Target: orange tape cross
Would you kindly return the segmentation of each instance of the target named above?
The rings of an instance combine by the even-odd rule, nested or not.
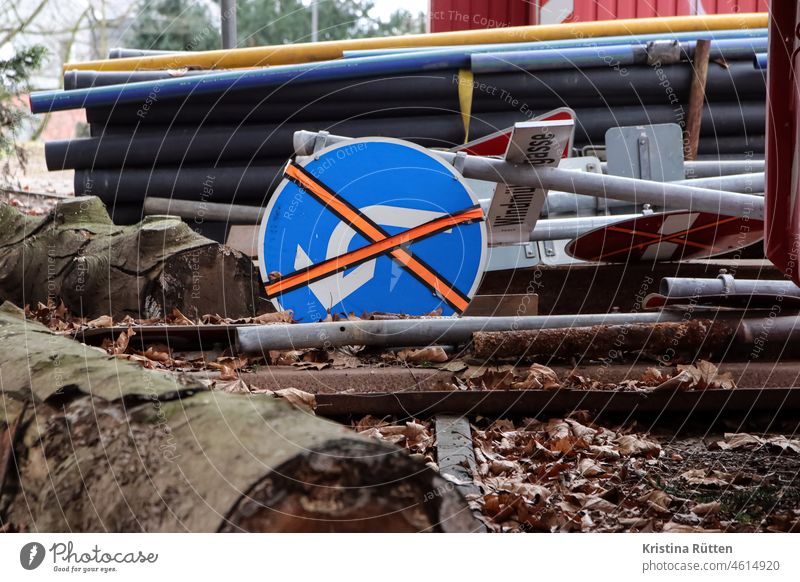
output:
[[[423,239],[456,226],[473,223],[483,220],[483,210],[478,206],[466,209],[454,214],[435,219],[392,236],[300,166],[290,162],[284,170],[284,175],[314,197],[338,216],[349,223],[356,231],[370,241],[369,245],[324,261],[274,280],[266,286],[267,296],[271,297],[292,290],[386,253],[396,260],[421,282],[441,296],[453,309],[460,313],[469,305],[469,298],[455,288],[420,259],[411,255],[408,251],[400,247]]]

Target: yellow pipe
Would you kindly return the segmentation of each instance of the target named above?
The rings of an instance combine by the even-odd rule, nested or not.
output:
[[[89,61],[64,64],[64,70],[85,70],[118,71],[168,69],[188,67],[209,69],[214,68],[228,69],[322,61],[341,58],[343,51],[348,50],[503,43],[528,42],[607,36],[630,35],[708,30],[763,28],[768,26],[768,13],[731,14],[614,20],[462,31],[389,37],[368,38],[210,51],[192,53]]]

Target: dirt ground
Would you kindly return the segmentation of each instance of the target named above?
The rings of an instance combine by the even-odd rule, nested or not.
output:
[[[563,419],[478,421],[471,425],[477,464],[473,475],[481,493],[469,499],[471,507],[491,532],[533,531],[537,532],[800,532],[800,443],[789,426],[785,432],[705,433],[691,430],[677,437],[664,428],[647,432],[634,424],[610,427],[593,423],[588,414],[580,412]],[[389,422],[366,416],[352,425],[360,432],[401,445],[435,466],[435,438],[430,421]]]

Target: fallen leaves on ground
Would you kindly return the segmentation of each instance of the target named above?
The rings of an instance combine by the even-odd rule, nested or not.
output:
[[[717,366],[705,360],[699,360],[693,365],[677,365],[678,373],[667,382],[671,384],[669,387],[679,389],[696,389],[700,390],[711,389],[731,389],[735,388],[735,381],[730,373],[720,373]]]
[[[796,439],[790,439],[782,435],[774,435],[766,438],[747,433],[726,433],[723,440],[715,442],[715,446],[721,450],[733,450],[743,448],[754,449],[765,447],[789,454],[800,454],[800,440]]]
[[[443,363],[448,361],[448,357],[444,349],[438,346],[430,346],[425,348],[415,349],[409,349],[398,351],[398,359],[404,362],[420,364],[429,363]]]
[[[314,395],[296,388],[291,388],[291,387],[272,392],[277,396],[284,399],[297,408],[309,412],[313,413],[316,408],[316,399]]]
[[[484,428],[474,427],[473,435],[477,465],[475,480],[483,495],[469,501],[472,507],[485,515],[488,528],[493,531],[618,531],[624,529],[653,530],[658,528],[659,520],[672,500],[671,496],[639,479],[629,480],[658,458],[660,447],[655,441],[636,434],[621,434],[608,428],[594,425],[580,414],[565,418],[555,418],[544,421],[528,419],[516,424],[506,420],[495,421]]]
[[[556,373],[550,368],[541,364],[533,363],[528,370],[526,378],[520,382],[512,383],[512,387],[518,389],[538,389],[552,390],[560,388],[561,384]]]
[[[413,454],[421,456],[420,460],[430,463],[434,462],[433,455],[434,436],[432,427],[430,422],[413,420],[395,424],[389,422],[384,419],[380,419],[369,415],[352,424],[353,429],[365,436],[376,438],[407,448]]]
[[[680,478],[690,485],[710,487],[725,487],[729,485],[733,482],[735,475],[730,473],[708,469],[691,469],[681,474]]]

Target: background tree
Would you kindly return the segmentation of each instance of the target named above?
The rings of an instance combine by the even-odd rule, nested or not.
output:
[[[299,0],[240,0],[238,4],[238,34],[240,46],[254,46],[309,41],[311,37],[311,7]],[[372,0],[318,0],[319,31],[318,36],[320,41],[425,32],[425,17],[423,13],[414,15],[406,10],[399,10],[393,13],[388,21],[383,21],[372,15],[375,4]]]
[[[3,166],[0,172],[4,180],[8,178],[10,170],[9,161],[13,155],[19,160],[22,166],[25,162],[25,151],[18,143],[18,133],[23,122],[29,115],[20,94],[29,91],[28,83],[31,76],[39,67],[45,54],[45,48],[37,45],[17,51],[14,56],[7,60],[0,60],[0,157],[4,159]]]
[[[124,39],[127,46],[144,49],[161,50],[174,50],[178,51],[193,50],[197,51],[218,49],[221,45],[218,23],[214,23],[208,7],[189,0],[142,0],[137,7],[138,15]]]

